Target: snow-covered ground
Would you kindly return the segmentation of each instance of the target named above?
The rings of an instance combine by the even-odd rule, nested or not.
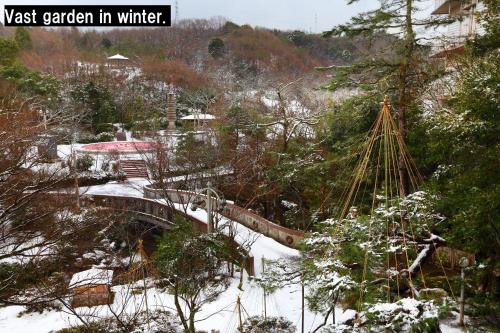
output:
[[[236,307],[236,299],[240,295],[242,305],[249,315],[263,314],[263,293],[261,288],[252,283],[245,272],[242,290],[238,289],[240,277],[236,274],[229,287],[215,302],[205,305],[202,310],[197,316],[197,328],[206,330],[217,329],[223,332],[234,332],[237,324]],[[15,306],[0,308],[0,331],[11,332],[46,332],[78,323],[73,315],[62,312],[50,311],[39,314],[33,314],[16,317],[24,308]],[[248,242],[252,243],[250,251],[255,259],[255,270],[258,276],[261,271],[261,257],[269,260],[297,256],[299,252],[283,245],[270,238],[266,237],[238,224],[234,224],[237,240],[241,242]],[[299,327],[301,318],[301,293],[299,284],[281,289],[273,294],[267,296],[267,315],[277,315],[287,317]],[[86,193],[137,196],[142,196],[140,189],[141,181],[137,180],[130,183],[117,183],[88,187]],[[172,296],[158,289],[150,288],[147,294],[149,308],[154,309],[162,308],[175,312]],[[125,302],[123,295],[127,294],[128,286],[113,286],[116,296],[113,308],[118,309],[123,307],[122,303],[126,303],[126,310],[132,312],[143,306],[143,295],[137,295]],[[107,306],[100,306],[91,308],[81,308],[77,309],[81,314],[98,312],[102,315],[111,315]],[[312,328],[320,322],[320,318],[306,310],[305,322],[308,329]],[[190,214],[203,221],[207,221],[207,213],[203,210],[199,209],[194,212],[187,210]],[[220,223],[229,225],[230,221],[223,218]],[[339,309],[338,319],[343,315]]]
[[[264,308],[263,303],[264,299],[262,289],[251,281],[245,272],[241,291],[238,287],[239,283],[239,277],[237,272],[227,289],[215,302],[205,305],[197,315],[196,328],[209,331],[215,329],[221,332],[236,332],[238,320],[236,301],[239,295],[244,311],[244,317],[263,314]],[[25,308],[18,306],[9,306],[0,309],[0,332],[30,333],[35,332],[45,333],[65,327],[78,324],[76,316],[62,311],[47,311],[41,314],[35,313],[18,317],[17,315]],[[261,258],[269,260],[295,257],[299,255],[298,251],[287,247],[246,227],[236,223],[232,223],[238,242],[250,244],[250,253],[255,259],[255,272],[258,277],[262,269],[261,264]],[[267,316],[284,316],[294,323],[297,327],[301,327],[301,288],[299,284],[285,287],[266,297],[267,311]],[[118,285],[113,287],[115,298],[112,308],[118,312],[124,308],[126,312],[133,313],[138,310],[144,310],[144,295],[140,293],[130,293],[130,285]],[[85,188],[86,193],[132,196],[142,197],[141,187],[147,180],[135,180],[124,183],[112,183]],[[150,310],[162,309],[175,313],[175,309],[172,295],[153,287],[147,289],[147,303]],[[112,316],[108,306],[98,306],[90,308],[78,308],[78,312],[82,315]],[[305,331],[309,332],[322,322],[322,317],[314,314],[305,308]],[[339,307],[336,311],[337,322],[341,322],[352,317],[353,310],[342,311]],[[188,209],[188,213],[200,220],[207,222],[206,211],[199,209],[194,212]],[[453,333],[461,331],[448,325],[442,325],[443,332]],[[232,222],[225,218],[221,218],[221,225],[229,226]],[[141,281],[135,284],[143,285]],[[179,204],[178,209],[182,208]]]

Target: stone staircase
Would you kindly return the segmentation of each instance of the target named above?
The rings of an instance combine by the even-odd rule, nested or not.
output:
[[[120,163],[120,167],[124,173],[127,179],[132,178],[149,178],[146,165],[144,160],[120,160],[119,163]]]

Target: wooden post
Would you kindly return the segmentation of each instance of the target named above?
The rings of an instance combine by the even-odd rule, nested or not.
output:
[[[264,318],[267,319],[267,307],[266,290],[264,285],[263,287],[263,302],[264,314]],[[265,259],[263,255],[262,260],[262,274],[264,274],[265,270]]]
[[[303,279],[301,279],[301,333],[305,333],[305,292],[304,283]]]
[[[243,333],[243,324],[242,320],[241,305],[240,297],[238,295],[237,300],[238,315],[239,321],[239,332],[242,333]]]
[[[150,329],[150,322],[149,309],[147,297],[147,293],[146,272],[146,266],[143,261],[146,257],[143,257],[143,252],[145,255],[145,251],[143,245],[143,240],[139,239],[138,243],[137,252],[141,256],[140,261],[141,268],[140,266],[140,268],[142,272],[143,283],[144,293],[144,298],[146,310],[146,318],[148,329]]]
[[[73,151],[71,154],[71,160],[73,168],[74,183],[75,189],[76,203],[76,207],[79,212],[80,209],[80,200],[79,185],[78,181],[77,164],[77,160],[76,153]]]
[[[459,264],[461,268],[461,280],[460,301],[460,306],[459,323],[461,326],[465,326],[464,316],[465,296],[465,268],[468,267],[469,263],[468,258],[464,257],[463,257],[459,259]]]
[[[465,281],[464,283],[465,278],[465,274],[464,269],[465,268],[461,267],[461,281],[460,300],[460,313],[459,322],[460,326],[464,326],[464,287]]]
[[[212,183],[208,182],[207,187],[207,212],[208,216],[207,227],[208,233],[214,232],[213,231],[213,222],[212,209],[211,190],[211,184]]]

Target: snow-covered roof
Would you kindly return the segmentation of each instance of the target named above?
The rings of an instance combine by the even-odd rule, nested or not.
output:
[[[100,269],[96,268],[91,269],[87,270],[76,273],[72,276],[69,286],[71,288],[82,287],[80,286],[96,285],[111,284],[113,275],[113,271],[111,270]]]
[[[212,120],[216,119],[216,117],[210,114],[201,113],[196,115],[192,114],[181,118],[183,120]]]
[[[116,55],[111,56],[106,59],[111,60],[128,60],[130,59],[124,56],[119,54],[114,54]]]

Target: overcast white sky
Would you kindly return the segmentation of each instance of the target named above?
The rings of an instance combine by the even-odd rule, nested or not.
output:
[[[379,0],[360,0],[357,4],[348,6],[345,0],[178,0],[179,15],[180,19],[189,18],[208,18],[216,16],[221,16],[240,24],[246,24],[286,30],[293,30],[297,29],[306,31],[319,32],[327,30],[335,25],[346,21],[352,16],[360,12],[375,8]],[[0,0],[0,17],[3,22],[3,5],[107,5],[174,5],[175,0],[62,0]],[[174,16],[174,8],[171,12]]]

